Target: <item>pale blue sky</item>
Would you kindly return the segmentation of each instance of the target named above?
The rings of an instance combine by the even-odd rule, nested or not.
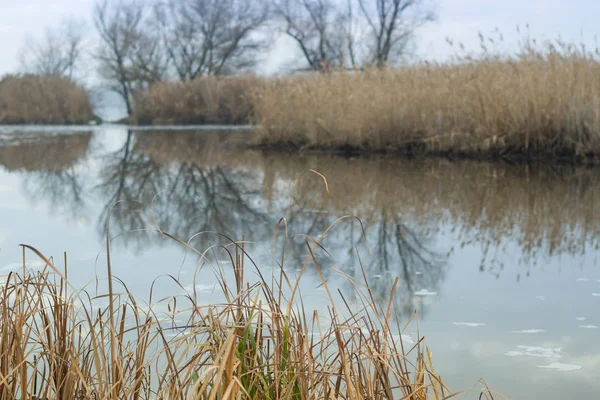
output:
[[[594,45],[594,38],[599,32],[597,20],[600,15],[600,1],[584,0],[506,0],[502,1],[480,0],[437,0],[438,21],[420,29],[417,49],[419,56],[430,59],[440,59],[448,56],[451,51],[445,41],[445,37],[451,37],[457,42],[463,42],[468,49],[478,49],[477,32],[489,33],[497,26],[505,37],[504,49],[516,48],[517,42],[516,26],[529,24],[531,35],[541,40],[562,37],[567,40],[579,43],[583,41],[589,46]],[[45,29],[64,18],[73,16],[85,18],[92,30],[91,17],[94,0],[0,0],[0,75],[19,69],[19,51],[27,36],[36,37],[43,35]],[[293,58],[293,44],[282,38],[273,48],[260,69],[264,72],[275,72]],[[94,34],[90,31],[90,42]]]

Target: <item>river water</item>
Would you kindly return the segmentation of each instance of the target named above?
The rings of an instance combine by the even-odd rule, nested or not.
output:
[[[376,297],[386,299],[396,277],[400,280],[392,302],[405,321],[417,310],[418,323],[411,323],[404,334],[414,337],[425,335],[437,371],[453,390],[474,386],[480,378],[500,394],[516,399],[598,398],[600,390],[600,270],[598,265],[600,224],[600,171],[568,166],[533,166],[438,159],[402,159],[381,156],[353,157],[321,154],[301,155],[243,150],[251,131],[219,129],[187,130],[158,129],[133,131],[116,125],[88,128],[0,127],[0,273],[21,269],[22,242],[60,261],[67,252],[70,281],[94,294],[101,294],[106,276],[106,224],[108,220],[113,272],[135,293],[148,298],[153,283],[153,298],[178,294],[183,290],[165,275],[176,276],[187,291],[195,291],[201,303],[215,300],[215,272],[227,261],[217,245],[227,244],[227,237],[247,241],[247,251],[263,273],[276,270],[282,249],[286,248],[285,268],[292,276],[305,261],[307,236],[317,238],[332,225],[316,255],[329,286],[350,297],[354,289],[345,274],[363,280],[363,270]],[[322,309],[327,300],[317,270],[309,266],[299,285],[307,308]],[[157,233],[158,228],[187,242],[196,249],[211,249],[207,254],[212,266],[199,263],[179,244]],[[29,253],[28,266],[33,269],[44,266]]]

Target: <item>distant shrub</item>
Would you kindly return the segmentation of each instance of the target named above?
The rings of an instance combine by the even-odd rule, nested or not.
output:
[[[0,81],[0,124],[21,124],[25,123],[38,124],[75,124],[86,123],[95,118],[86,90],[75,82],[65,77],[57,76],[42,76],[31,74],[23,75],[6,75]]]
[[[254,112],[254,108],[251,99],[251,93],[264,85],[264,80],[256,76],[226,77],[225,78],[205,77],[185,82],[162,82],[155,85],[149,90],[139,95],[136,100],[136,108],[133,121],[143,125],[158,124],[246,124],[251,122]]]

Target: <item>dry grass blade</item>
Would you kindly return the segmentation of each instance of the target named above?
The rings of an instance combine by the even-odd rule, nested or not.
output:
[[[346,311],[336,309],[336,299],[321,274],[329,299],[330,323],[324,324],[317,311],[306,311],[297,284],[282,271],[270,284],[248,253],[242,240],[222,248],[231,255],[234,282],[228,282],[226,273],[217,274],[226,301],[218,304],[197,304],[193,295],[179,296],[159,300],[169,304],[169,321],[186,318],[184,323],[169,326],[161,322],[161,315],[153,311],[155,303],[143,306],[119,278],[111,277],[123,286],[124,294],[118,295],[111,284],[108,294],[97,297],[113,299],[108,305],[98,307],[83,291],[67,290],[66,273],[62,273],[37,249],[24,245],[46,263],[46,268],[37,272],[11,273],[3,285],[0,307],[0,400],[18,398],[49,399],[153,399],[160,398],[216,400],[227,399],[314,399],[318,398],[363,399],[446,399],[451,394],[434,371],[429,351],[419,343],[406,353],[392,322],[398,318],[390,302],[379,312],[365,280],[366,294],[361,296],[362,307],[354,308],[342,298]],[[248,261],[256,269],[258,282],[246,281]],[[311,261],[321,271],[314,250],[306,240],[309,256],[303,268]],[[186,247],[190,244],[173,238],[174,242]],[[317,250],[320,240],[312,240]],[[197,257],[204,258],[203,252],[196,252]]]

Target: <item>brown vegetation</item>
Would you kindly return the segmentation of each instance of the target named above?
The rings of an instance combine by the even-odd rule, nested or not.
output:
[[[466,57],[453,63],[436,64],[422,63],[404,68],[347,73],[343,72],[284,78],[268,82],[265,89],[255,100],[255,108],[262,131],[258,142],[264,146],[365,151],[380,151],[474,155],[582,158],[600,153],[600,63],[595,56],[567,46],[557,49],[551,46],[542,50],[525,47],[516,57],[485,55],[479,58]]]
[[[432,369],[431,356],[421,340],[407,348],[400,339],[402,329],[391,306],[380,308],[368,294],[361,296],[362,306],[358,309],[348,305],[338,310],[329,291],[329,315],[319,315],[301,307],[296,283],[290,282],[283,271],[273,284],[271,277],[264,280],[257,268],[258,282],[247,282],[244,278],[244,264],[251,265],[241,244],[232,242],[231,250],[220,250],[233,260],[234,282],[228,282],[223,271],[218,279],[223,291],[223,303],[207,305],[196,304],[196,293],[164,299],[147,307],[123,286],[121,295],[113,290],[110,260],[108,264],[109,292],[94,299],[107,299],[108,305],[99,307],[88,294],[75,290],[66,280],[62,271],[35,249],[30,248],[47,266],[40,272],[10,273],[1,287],[0,318],[0,399],[28,398],[43,399],[118,398],[122,399],[181,398],[206,399],[309,399],[324,398],[357,399],[442,399],[452,395]],[[476,390],[476,397],[492,398],[490,394]],[[308,257],[302,267],[315,263],[314,257]],[[365,283],[353,282],[367,294]]]
[[[252,102],[252,93],[264,86],[264,80],[260,78],[251,76],[226,78],[205,77],[183,82],[162,82],[155,85],[137,98],[134,119],[141,124],[249,124],[255,111]]]
[[[24,75],[8,75],[0,80],[0,124],[83,124],[95,119],[90,101],[86,90],[68,78],[59,76],[42,76],[30,74]]]

